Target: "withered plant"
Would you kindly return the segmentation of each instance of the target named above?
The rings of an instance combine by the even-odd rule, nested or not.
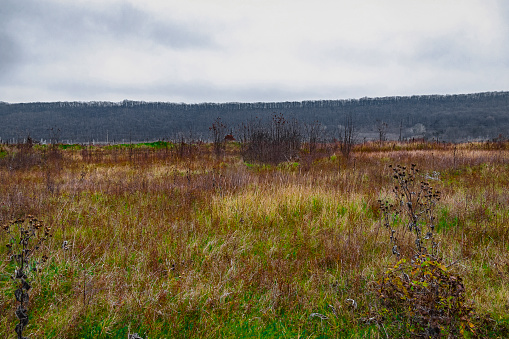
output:
[[[42,255],[41,259],[36,258],[36,254],[41,248],[44,241],[51,237],[50,228],[45,226],[35,217],[29,215],[25,218],[19,218],[11,221],[3,226],[3,230],[7,233],[8,242],[6,245],[8,249],[9,260],[13,262],[15,266],[14,272],[11,277],[17,287],[14,293],[17,304],[15,314],[19,321],[15,328],[18,339],[26,338],[23,333],[28,324],[28,306],[30,301],[28,292],[31,288],[28,276],[33,272],[37,272],[39,264],[47,260],[47,255]]]
[[[386,201],[379,200],[382,217],[382,222],[386,229],[390,230],[390,238],[392,247],[392,251],[397,257],[401,256],[400,249],[405,244],[399,244],[407,234],[413,234],[415,247],[411,249],[413,255],[418,255],[425,254],[437,259],[439,242],[438,244],[435,239],[435,228],[436,226],[435,207],[440,198],[440,192],[430,185],[426,179],[419,180],[419,171],[414,163],[409,168],[399,165],[395,166],[389,165],[393,172],[393,180],[394,186],[392,190],[394,197],[393,201],[384,200]]]
[[[436,223],[435,208],[441,194],[424,179],[420,180],[419,171],[413,163],[409,168],[400,165],[392,167],[394,200],[390,201],[379,200],[383,225],[389,231],[392,253],[400,260],[380,278],[377,284],[377,291],[382,305],[378,312],[379,321],[401,319],[404,332],[416,338],[439,338],[445,336],[464,336],[466,332],[475,333],[474,326],[470,319],[473,309],[466,304],[465,289],[460,276],[451,272],[444,263],[438,252],[439,243],[436,238]],[[408,242],[408,235],[412,237],[413,243]]]
[[[242,126],[240,133],[242,135],[241,140],[243,144],[242,154],[244,159],[249,162],[256,162],[272,164],[278,164],[285,161],[289,161],[296,158],[301,148],[302,138],[301,128],[297,120],[288,120],[281,114],[277,115],[275,114],[270,122],[265,122],[261,120],[253,121]]]

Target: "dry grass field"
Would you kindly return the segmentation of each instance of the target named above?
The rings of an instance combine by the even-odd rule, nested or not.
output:
[[[389,338],[409,336],[404,319],[388,314],[370,321],[381,310],[376,281],[398,261],[391,251],[390,232],[382,226],[379,199],[390,199],[392,186],[390,164],[416,165],[424,179],[442,192],[435,209],[439,255],[450,271],[463,279],[467,303],[475,310],[470,316],[476,332],[463,334],[467,337],[509,337],[509,143],[447,145],[428,143],[394,143],[357,145],[347,160],[332,147],[319,147],[311,154],[303,150],[298,161],[272,165],[243,162],[238,143],[229,143],[222,155],[216,155],[211,144],[177,145],[162,142],[150,144],[106,146],[81,146],[3,145],[0,149],[0,222],[5,225],[15,218],[31,214],[51,228],[52,236],[33,254],[48,257],[38,272],[30,272],[29,323],[23,335],[33,338],[126,338],[135,332],[142,338]],[[17,338],[14,329],[17,323],[14,274],[16,263],[8,253],[9,236],[4,231],[0,238],[0,337]]]

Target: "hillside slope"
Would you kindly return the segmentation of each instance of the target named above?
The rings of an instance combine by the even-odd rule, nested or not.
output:
[[[304,123],[321,122],[329,138],[337,135],[338,126],[344,123],[346,116],[352,117],[360,139],[377,139],[380,122],[387,123],[386,133],[389,138],[416,138],[437,139],[445,141],[464,141],[474,139],[491,139],[509,136],[509,92],[487,92],[474,94],[371,98],[293,102],[253,103],[221,103],[184,104],[174,103],[129,101],[117,102],[78,102],[24,103],[14,104],[0,102],[0,138],[4,141],[20,140],[29,135],[36,140],[56,138],[65,142],[116,141],[170,139],[181,133],[197,138],[210,139],[209,127],[218,116],[233,133],[239,125],[260,117],[265,117],[280,113]]]

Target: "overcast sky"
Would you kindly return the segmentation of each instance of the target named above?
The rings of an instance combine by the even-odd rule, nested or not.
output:
[[[54,101],[109,101],[134,100],[184,102],[188,103],[213,102],[295,101],[321,99],[335,99],[418,94],[450,94],[509,90],[509,1],[505,0],[309,0],[118,0],[0,0],[0,101],[13,102]]]

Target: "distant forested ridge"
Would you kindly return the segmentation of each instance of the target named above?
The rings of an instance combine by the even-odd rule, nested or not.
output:
[[[43,102],[11,104],[0,101],[0,137],[2,141],[19,141],[29,136],[36,141],[57,138],[62,142],[81,143],[92,142],[117,142],[171,139],[182,133],[204,140],[210,139],[209,127],[219,117],[233,134],[241,124],[276,114],[282,114],[289,119],[295,119],[304,124],[320,123],[326,135],[333,138],[347,117],[351,116],[360,139],[377,139],[379,123],[386,123],[386,136],[390,139],[424,138],[430,140],[450,141],[487,140],[509,136],[509,92],[486,92],[473,94],[406,96],[336,100],[303,101],[299,102],[213,103],[190,104],[161,102],[124,101],[120,102]]]

